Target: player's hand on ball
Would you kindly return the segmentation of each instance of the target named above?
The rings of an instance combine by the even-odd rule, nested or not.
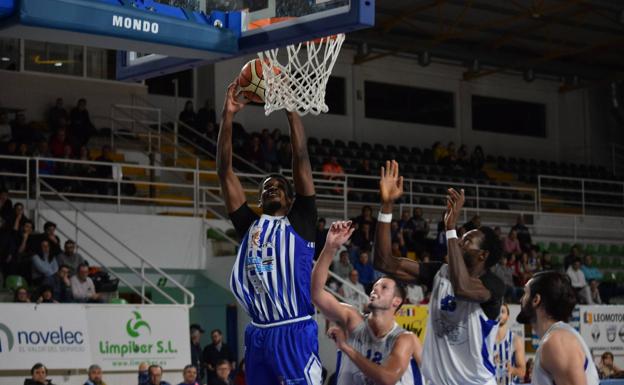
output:
[[[351,236],[354,230],[351,225],[353,223],[350,221],[337,221],[332,223],[328,232],[326,242],[326,246],[337,249],[338,248],[345,243],[346,243]]]
[[[449,188],[447,198],[447,210],[444,216],[444,221],[446,230],[455,230],[458,218],[465,201],[465,196],[463,188],[458,193],[454,188]]]
[[[346,335],[343,329],[339,327],[335,326],[333,326],[328,329],[327,335],[334,340],[338,349],[342,349],[346,344]]]
[[[232,82],[228,87],[225,100],[223,109],[224,113],[235,114],[239,112],[249,101],[245,99],[238,100],[238,96],[237,90],[238,86],[236,82]]]
[[[380,194],[382,203],[391,203],[402,196],[403,192],[403,177],[399,175],[399,163],[393,160],[394,161],[386,161],[386,167],[381,167]]]

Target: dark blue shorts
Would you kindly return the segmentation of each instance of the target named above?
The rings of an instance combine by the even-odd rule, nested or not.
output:
[[[320,361],[318,357],[318,329],[316,323],[313,319],[309,319],[293,323],[270,327],[259,327],[252,324],[248,325],[245,332],[245,364],[246,384],[251,385],[321,385],[322,379],[322,370]]]

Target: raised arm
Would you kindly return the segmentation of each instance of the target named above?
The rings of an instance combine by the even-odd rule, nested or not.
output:
[[[347,343],[345,332],[340,327],[333,327],[328,330],[328,335],[335,340],[337,347],[357,366],[367,379],[372,380],[375,384],[384,385],[393,385],[397,384],[407,369],[414,350],[412,337],[406,333],[398,337],[390,354],[383,363],[373,361],[364,356]]]
[[[392,256],[391,247],[391,222],[378,220],[375,233],[375,252],[373,262],[374,267],[378,270],[390,275],[402,281],[409,282],[415,282],[419,274],[419,263],[415,261],[405,258],[397,258]],[[394,201],[402,196],[403,192],[403,177],[399,175],[399,164],[395,161],[387,161],[386,166],[381,168],[380,190],[381,202],[381,207],[380,209],[382,214],[392,214],[393,210]]]
[[[307,143],[303,124],[299,115],[295,112],[287,112],[290,129],[293,165],[292,163],[295,190],[298,195],[305,196],[310,196],[315,195],[315,190],[313,181],[311,164],[307,148]]]
[[[328,273],[333,257],[340,246],[346,242],[353,232],[350,221],[333,222],[328,232],[326,243],[312,271],[311,286],[312,301],[325,317],[332,321],[350,329],[351,323],[362,319],[359,313],[354,307],[340,302],[331,294],[325,290],[325,285],[328,277]]]
[[[460,246],[460,241],[457,237],[451,238],[447,238],[447,244],[449,260],[449,270],[450,280],[456,295],[466,299],[476,301],[482,303],[490,299],[491,293],[484,285],[479,278],[470,276],[464,259],[462,249]],[[464,190],[462,189],[460,193],[452,188],[448,190],[447,201],[447,211],[444,218],[445,226],[447,231],[455,230],[457,221],[465,200]]]
[[[235,175],[232,164],[232,127],[234,115],[244,107],[245,102],[237,102],[235,92],[237,87],[236,83],[232,83],[228,87],[224,103],[222,114],[221,126],[218,137],[217,152],[217,171],[223,196],[228,213],[232,213],[244,204],[246,201],[245,193],[238,177]]]

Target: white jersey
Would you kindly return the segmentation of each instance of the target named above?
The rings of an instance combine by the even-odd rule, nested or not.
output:
[[[429,311],[423,354],[423,361],[422,368],[424,377],[433,385],[495,385],[495,370],[490,356],[496,336],[498,325],[497,321],[488,319],[479,303],[456,298],[449,277],[448,265],[444,264],[434,278],[433,289],[430,300]]]
[[[572,327],[566,323],[560,321],[552,325],[544,335],[541,340],[535,356],[534,369],[532,375],[532,385],[554,385],[555,383],[551,375],[541,367],[541,349],[543,344],[553,331],[563,329],[574,335],[581,346],[585,355],[584,367],[586,380],[587,385],[598,385],[600,381],[599,376],[590,351],[580,334]]]
[[[368,316],[349,334],[348,343],[358,352],[372,361],[378,364],[383,364],[390,355],[398,336],[408,332],[395,323],[391,331],[381,338],[377,338],[371,330],[368,324]],[[365,376],[355,364],[345,355],[339,351],[337,361],[337,385],[374,385],[373,381]],[[424,384],[420,371],[412,355],[410,359],[410,364],[401,378],[395,385],[419,385]]]
[[[509,385],[517,382],[510,375],[507,370],[508,363],[513,366],[515,362],[514,352],[515,354],[514,341],[515,334],[508,328],[503,339],[500,341],[495,341],[492,357],[496,372],[496,381],[498,385]]]

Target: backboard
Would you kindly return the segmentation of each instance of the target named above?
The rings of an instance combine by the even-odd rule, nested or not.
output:
[[[117,75],[119,79],[127,79],[138,80],[240,55],[259,52],[263,50],[339,33],[374,26],[374,0],[178,0],[176,5],[183,5],[195,12],[209,15],[208,20],[213,27],[231,30],[237,37],[237,50],[216,58],[183,58],[155,53],[151,54],[139,54],[135,52],[121,52],[118,57]]]

